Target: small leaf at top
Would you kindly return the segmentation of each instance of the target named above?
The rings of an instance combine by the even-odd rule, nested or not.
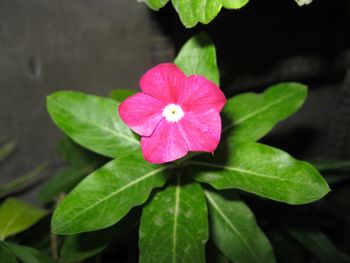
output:
[[[288,117],[297,111],[303,104],[307,95],[307,87],[298,83],[281,83],[272,86],[262,93],[261,94],[251,93],[244,93],[236,96],[228,100],[223,110],[223,118],[227,120],[224,123],[223,132],[229,133],[232,140],[236,143],[251,141],[256,141],[264,136],[280,121]]]
[[[135,90],[127,89],[114,89],[116,90],[112,90],[109,95],[110,98],[115,100],[119,102],[123,102],[124,100],[132,95],[133,95],[137,92]]]
[[[131,152],[139,148],[139,143],[130,130],[121,120],[118,114],[118,103],[111,99],[70,91],[62,91],[51,94],[47,99],[47,107],[51,117],[57,126],[61,129],[71,138],[79,144],[97,153],[110,157],[119,157]]]
[[[144,0],[145,3],[152,9],[156,11],[157,11],[161,8],[166,5],[166,3],[170,0]]]
[[[188,40],[183,46],[179,52],[174,62],[186,75],[200,75],[205,77],[210,80],[219,85],[219,72],[216,59],[216,52],[215,47],[212,41],[208,35],[204,33],[200,33]]]
[[[30,227],[44,217],[48,213],[44,210],[25,203],[17,199],[13,198],[9,198],[4,201],[0,207],[0,239],[3,240],[7,237],[25,230]]]
[[[271,245],[266,237],[257,224],[254,215],[250,210],[248,206],[236,196],[231,196],[231,198],[227,198],[217,193],[207,190],[205,193],[207,199],[209,210],[210,221],[211,237],[216,245],[223,253],[229,259],[234,262],[249,263],[268,263],[276,262]]]
[[[274,200],[284,202],[291,204],[306,204],[317,200],[321,198],[329,192],[329,188],[326,182],[316,169],[311,165],[305,162],[297,160],[281,150],[257,143],[246,143],[235,145],[232,141],[228,143],[228,151],[225,158],[218,156],[212,160],[206,161],[199,160],[189,161],[196,180],[203,182],[208,183],[217,189],[225,189],[236,188]]]
[[[170,262],[175,263],[181,263],[194,262],[198,263],[205,262],[204,246],[208,238],[208,233],[207,210],[203,191],[200,185],[195,182],[183,182],[181,177],[179,176],[174,184],[169,185],[166,189],[155,194],[148,204],[144,207],[142,215],[139,238],[140,254],[140,263],[166,263]]]
[[[167,176],[165,171],[168,167],[151,165],[144,160],[140,152],[136,152],[129,155],[111,161],[85,178],[73,191],[64,198],[55,211],[52,220],[52,231],[58,234],[73,234],[101,229],[113,225],[126,215],[130,209],[141,204],[146,201],[150,193],[154,188],[162,186],[165,183]]]
[[[34,248],[20,245],[8,242],[5,243],[8,247],[20,261],[22,263],[53,263],[55,262],[51,257],[44,253]]]

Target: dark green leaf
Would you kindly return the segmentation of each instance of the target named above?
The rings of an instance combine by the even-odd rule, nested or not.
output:
[[[190,164],[194,165],[193,172],[197,181],[208,183],[217,189],[223,189],[236,188],[262,196],[271,199],[292,204],[303,204],[315,201],[321,198],[329,192],[329,187],[317,170],[311,165],[302,161],[298,161],[283,151],[264,145],[257,143],[246,143],[233,146],[232,140],[228,147],[231,151],[226,156],[227,160],[220,158],[215,158],[210,161],[189,161]]]
[[[280,83],[269,88],[264,92],[260,94],[252,93],[245,93],[234,97],[228,100],[223,111],[223,115],[227,120],[222,131],[226,132],[230,130],[230,136],[235,143],[238,143],[250,141],[256,141],[264,136],[280,121],[288,117],[297,111],[305,101],[307,93],[307,87],[301,84],[295,83]]]
[[[48,96],[47,101],[47,107],[51,117],[57,126],[61,129],[77,143],[97,153],[110,157],[119,157],[124,155],[139,148],[139,142],[135,138],[129,128],[123,123],[118,114],[118,103],[111,99],[99,97],[71,91],[61,91]]]
[[[109,95],[109,97],[119,102],[122,102],[129,97],[135,94],[136,92],[135,90],[127,89],[115,89],[117,90],[112,90]]]
[[[41,188],[38,194],[39,199],[44,202],[48,202],[52,201],[62,193],[67,193],[75,187],[91,170],[90,168],[70,168],[59,172],[45,184]]]
[[[180,51],[176,58],[174,62],[186,75],[194,75],[194,74],[203,76],[210,80],[219,85],[219,71],[217,66],[216,57],[216,52],[215,47],[210,38],[207,34],[202,33],[193,37],[186,42]]]
[[[205,194],[208,202],[211,227],[211,237],[216,245],[223,253],[227,257],[232,261],[245,263],[259,262],[264,263],[275,262],[275,260],[272,247],[268,240],[256,223],[254,215],[245,204],[245,203],[236,197],[229,199],[211,191],[206,191]]]
[[[9,248],[22,263],[53,263],[55,262],[52,258],[38,250],[31,247],[23,246],[8,242],[6,242],[6,244]]]
[[[41,174],[46,167],[46,165],[44,164],[37,167],[33,170],[22,176],[14,180],[0,186],[0,197],[3,197],[15,192],[19,191],[25,188],[34,183],[35,183],[35,179]]]
[[[12,153],[16,146],[16,143],[14,142],[10,142],[6,144],[0,148],[0,162],[2,161],[6,158]]]
[[[0,263],[16,263],[18,262],[15,255],[12,252],[4,242],[0,241]]]
[[[330,239],[320,231],[313,231],[303,230],[292,228],[288,228],[287,231],[290,235],[292,237],[298,241],[302,245],[313,254],[322,262],[329,263],[338,263],[345,262],[341,257],[341,253],[337,249]]]
[[[208,237],[208,233],[207,210],[203,191],[199,184],[192,182],[191,183],[183,182],[179,175],[176,183],[167,187],[164,191],[158,192],[150,202],[144,208],[141,220],[140,233],[140,263],[164,263],[173,262],[171,263],[205,262],[204,248]]]
[[[25,203],[21,201],[14,198],[7,198],[2,204],[0,208],[0,239],[3,240],[7,237],[25,230],[37,222],[46,215],[46,211]]]
[[[80,183],[59,205],[54,213],[52,221],[52,231],[59,234],[72,234],[96,230],[108,227],[114,224],[122,218],[132,207],[137,206],[146,201],[153,188],[162,186],[166,180],[165,166],[156,166],[146,162],[140,152],[137,152],[130,155],[111,161],[91,174]]]
[[[140,216],[139,209],[132,211],[120,221],[113,226],[102,230],[86,233],[79,234],[75,235],[67,236],[63,244],[60,255],[61,262],[79,262],[83,260],[91,257],[103,251],[112,241],[120,238],[130,231],[135,227],[138,226]]]

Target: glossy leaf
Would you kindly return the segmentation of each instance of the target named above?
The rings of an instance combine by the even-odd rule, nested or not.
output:
[[[229,259],[234,262],[247,263],[259,262],[263,263],[276,262],[274,256],[272,247],[268,240],[257,224],[254,215],[245,203],[235,196],[228,198],[212,191],[207,190],[205,193],[209,209],[210,221],[211,237],[216,245],[223,253]]]
[[[174,62],[186,75],[200,75],[205,77],[210,80],[219,85],[219,71],[217,66],[215,46],[210,38],[207,34],[202,33],[193,37],[186,42],[178,54]]]
[[[192,1],[184,0],[172,0],[172,4],[178,13],[182,22],[186,28],[194,27],[199,21],[200,23],[207,24],[213,20],[217,15],[220,11],[222,7],[230,9],[238,9],[242,7],[247,4],[250,0],[190,0]],[[145,0],[147,5],[154,10],[158,10],[164,6],[169,0]]]
[[[18,262],[15,255],[13,253],[8,247],[5,243],[5,242],[0,241],[0,263],[16,263]]]
[[[59,234],[72,234],[96,230],[108,227],[116,223],[132,208],[141,204],[146,201],[153,188],[162,186],[166,180],[165,166],[156,166],[146,162],[140,153],[137,152],[130,155],[111,161],[85,178],[58,206],[54,213],[52,221],[52,231]]]
[[[0,239],[3,240],[7,237],[25,230],[37,222],[46,215],[46,211],[42,209],[33,206],[25,203],[17,199],[13,198],[7,198],[2,204],[0,208]]]
[[[51,257],[40,251],[31,247],[14,244],[15,243],[6,242],[6,244],[9,248],[20,261],[22,263],[53,263],[55,262]]]
[[[208,237],[208,233],[207,210],[203,191],[199,184],[192,182],[188,183],[183,181],[179,175],[176,183],[169,185],[166,189],[155,194],[154,198],[145,206],[142,214],[140,230],[140,239],[139,243],[140,249],[140,263],[151,263],[155,262],[164,263],[197,262],[195,263],[205,262],[204,248]]]
[[[12,153],[16,146],[16,143],[14,142],[11,142],[7,143],[0,148],[0,162],[4,160],[6,158]]]
[[[337,263],[346,262],[342,258],[340,253],[330,239],[320,231],[313,231],[303,230],[292,228],[288,228],[287,231],[290,235],[292,237],[295,239],[308,250],[317,257],[320,262],[331,263]]]
[[[57,126],[61,129],[71,138],[79,144],[97,153],[110,157],[119,157],[124,155],[139,148],[139,143],[135,138],[129,128],[123,123],[118,114],[118,103],[111,99],[99,97],[71,91],[63,91],[54,93],[47,98],[47,107],[51,117]]]
[[[67,193],[73,189],[91,170],[90,168],[70,168],[59,172],[40,188],[38,195],[39,199],[44,202],[48,202],[52,201],[62,193]]]
[[[42,164],[26,174],[5,184],[0,185],[0,197],[3,197],[24,189],[32,184],[35,184],[35,180],[38,179],[39,175],[43,172],[47,165],[43,164]]]
[[[280,83],[269,88],[264,92],[260,94],[252,93],[245,93],[234,97],[228,100],[223,110],[223,116],[227,119],[223,129],[224,132],[230,132],[230,136],[234,141],[236,143],[251,141],[256,141],[264,136],[280,121],[288,117],[297,111],[305,101],[307,93],[307,87],[301,84],[295,83]]]
[[[236,145],[236,147],[232,142],[227,145],[231,151],[227,153],[226,160],[220,157],[214,158],[211,162],[203,161],[188,161],[195,167],[192,167],[194,175],[197,181],[208,183],[217,189],[223,189],[236,188],[274,200],[284,202],[291,204],[304,204],[315,201],[321,198],[329,192],[329,187],[323,178],[313,166],[303,161],[299,161],[282,151],[262,144],[254,143],[247,143]]]
[[[112,90],[109,95],[110,98],[115,100],[119,102],[122,102],[127,98],[135,94],[136,92],[135,90],[127,89],[114,89],[116,90]]]

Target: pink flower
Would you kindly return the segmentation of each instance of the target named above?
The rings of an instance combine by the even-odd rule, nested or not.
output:
[[[146,160],[152,163],[163,163],[173,161],[183,157],[190,151],[198,152],[196,151],[212,152],[217,148],[220,138],[222,125],[221,124],[220,112],[224,105],[226,100],[224,95],[217,85],[202,76],[194,75],[187,77],[176,65],[169,63],[160,64],[146,72],[140,80],[140,86],[143,92],[138,93],[125,100],[119,107],[119,113],[122,119],[130,128],[141,136],[141,146],[143,154]]]

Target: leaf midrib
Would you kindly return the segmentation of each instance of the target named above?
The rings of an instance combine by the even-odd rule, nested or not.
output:
[[[78,116],[68,111],[63,107],[60,106],[62,105],[56,102],[52,102],[58,106],[57,108],[61,109],[62,111],[66,112],[66,114],[71,116],[75,119],[81,120],[82,122],[87,123],[98,128],[99,129],[101,129],[107,132],[107,133],[111,133],[118,137],[121,137],[126,139],[133,143],[138,145],[141,144],[137,140],[130,136],[127,136],[122,133],[115,130],[109,129],[108,127],[99,125],[98,123],[93,122],[90,120],[88,121],[87,119],[76,117]]]
[[[259,261],[251,247],[249,246],[247,242],[243,237],[236,227],[232,224],[225,214],[220,208],[217,203],[213,199],[207,191],[205,191],[205,194],[208,200],[213,206],[217,211],[218,213],[224,220],[227,224],[237,235],[242,241],[245,246],[246,246],[256,262],[260,262]]]
[[[7,235],[7,232],[9,229],[20,216],[21,215],[24,213],[25,209],[23,206],[18,213],[11,219],[3,230],[0,236],[0,240],[4,240]]]
[[[175,200],[174,217],[173,236],[173,247],[172,252],[173,250],[173,255],[172,260],[173,258],[173,263],[176,263],[176,252],[177,234],[177,218],[179,214],[180,193],[180,175],[179,177],[178,175],[177,180],[175,195]]]
[[[249,170],[242,169],[240,168],[222,165],[216,164],[207,163],[198,161],[189,161],[189,163],[210,167],[219,168],[226,170],[234,171],[236,172],[245,173],[253,175],[260,177],[269,178],[267,179],[272,179],[284,182],[288,182],[294,184],[295,184],[295,181],[284,178],[282,178],[265,174],[261,173],[254,172]],[[301,184],[305,185],[309,185],[311,186],[314,185],[307,182],[304,182]]]
[[[152,171],[141,177],[120,188],[116,191],[108,195],[96,202],[82,210],[81,212],[77,214],[68,221],[65,221],[65,225],[64,223],[63,226],[68,225],[76,219],[88,211],[99,205],[101,203],[109,199],[123,191],[136,184],[162,171],[166,169],[168,169],[168,167],[162,167]]]
[[[254,111],[239,119],[235,121],[231,125],[227,126],[223,129],[223,132],[225,132],[231,128],[235,126],[239,125],[247,120],[264,111],[277,104],[278,104],[283,101],[290,98],[291,97],[297,95],[297,93],[292,93],[285,96],[284,96],[270,103],[269,103],[255,111]]]

